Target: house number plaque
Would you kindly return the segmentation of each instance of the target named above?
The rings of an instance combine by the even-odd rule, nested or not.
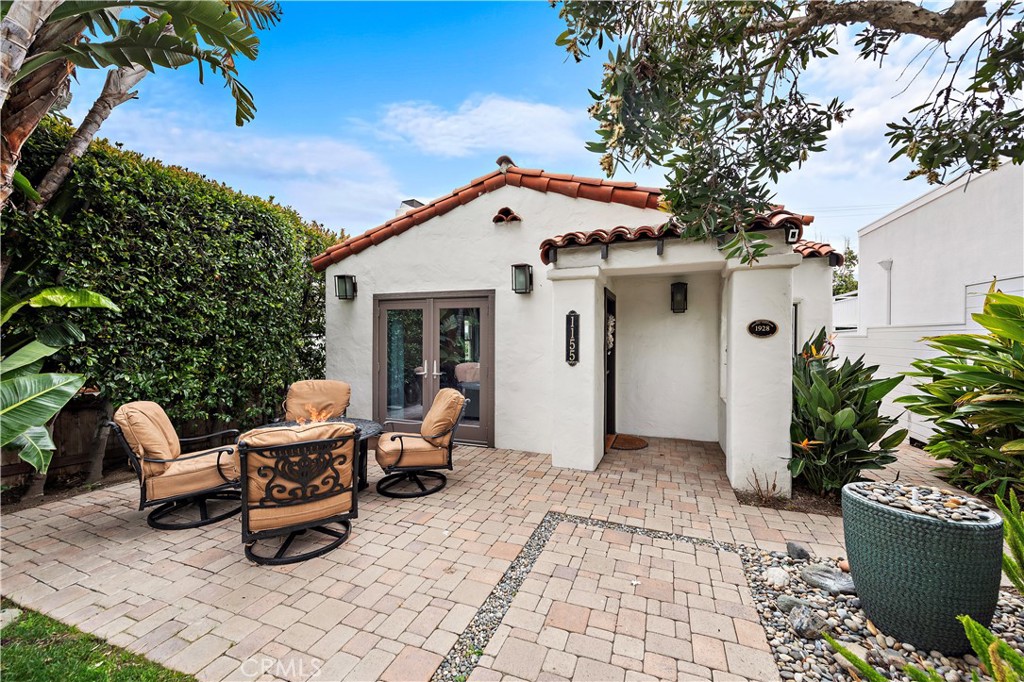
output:
[[[772,321],[764,319],[760,319],[752,322],[747,327],[748,331],[752,336],[760,338],[767,338],[775,335],[778,331],[778,325]]]
[[[570,311],[566,316],[565,360],[569,366],[573,366],[577,365],[579,360],[579,349],[577,336],[579,324],[579,314],[575,311]]]

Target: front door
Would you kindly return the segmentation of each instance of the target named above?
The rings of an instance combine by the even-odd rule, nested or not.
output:
[[[377,301],[377,326],[375,357],[375,419],[394,423],[394,430],[418,432],[423,418],[438,391],[443,388],[454,388],[469,399],[456,440],[493,445],[493,297],[486,297],[436,294],[428,298],[382,298]]]

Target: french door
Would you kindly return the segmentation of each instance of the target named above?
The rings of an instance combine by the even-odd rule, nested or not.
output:
[[[429,410],[435,395],[443,388],[454,388],[470,399],[457,435],[459,441],[492,445],[494,390],[493,354],[494,342],[493,319],[493,295],[433,294],[428,297],[377,297],[374,360],[376,375],[374,408],[376,420],[393,422],[395,431],[418,431],[425,413]]]

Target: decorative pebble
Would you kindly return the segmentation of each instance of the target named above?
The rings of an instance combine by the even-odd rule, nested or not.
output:
[[[856,594],[856,589],[852,579],[849,575],[829,566],[821,564],[813,564],[803,568],[800,572],[800,576],[804,581],[813,586],[827,591],[833,594]]]
[[[789,541],[786,545],[788,555],[792,558],[798,560],[807,560],[811,558],[811,554],[809,549],[801,543]]]
[[[926,487],[884,482],[866,482],[850,489],[874,502],[914,513],[952,522],[969,522],[990,521],[995,514],[980,500],[934,487]]]
[[[777,588],[783,588],[789,583],[790,577],[788,573],[783,569],[779,567],[770,567],[765,573],[765,581],[771,586]]]

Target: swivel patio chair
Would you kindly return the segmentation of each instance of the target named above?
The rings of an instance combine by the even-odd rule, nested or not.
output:
[[[256,563],[275,565],[294,563],[326,554],[348,540],[351,527],[350,519],[357,518],[356,477],[354,459],[360,431],[354,425],[345,423],[312,423],[292,427],[286,426],[266,427],[250,431],[241,436],[238,447],[243,476],[242,491],[242,534],[245,556]],[[311,531],[327,538],[328,542],[299,553],[288,553],[295,539]],[[268,541],[283,539],[275,550],[272,546],[265,552]]]
[[[455,433],[470,401],[455,389],[445,388],[438,392],[430,409],[422,421],[420,434],[404,433],[385,433],[380,436],[375,451],[377,461],[386,475],[376,484],[378,494],[395,498],[409,498],[423,496],[440,491],[446,485],[447,477],[435,469],[453,469],[452,456]],[[433,482],[431,488],[424,484],[423,478]]]
[[[107,423],[117,436],[140,483],[140,510],[156,505],[147,518],[147,523],[154,528],[168,530],[195,528],[218,522],[240,512],[239,472],[236,446],[232,443],[239,432],[233,429],[191,438],[179,438],[163,409],[156,402],[138,401],[124,404],[113,414],[113,420]],[[182,446],[202,443],[217,438],[222,438],[222,445],[182,455]],[[178,522],[166,520],[171,514],[178,515],[194,505],[198,508],[199,520]],[[230,510],[211,516],[207,503],[214,500],[235,502]]]
[[[349,383],[333,380],[305,380],[296,382],[289,386],[284,404],[285,421],[294,421],[315,418],[321,421],[328,418],[344,416],[350,403],[351,389]]]

